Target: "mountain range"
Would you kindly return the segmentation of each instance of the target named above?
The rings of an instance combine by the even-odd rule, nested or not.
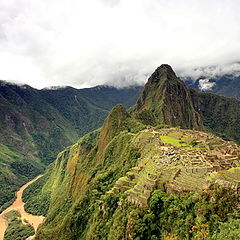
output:
[[[0,81],[0,181],[0,208],[4,209],[14,197],[14,192],[24,183],[40,173],[50,163],[55,159],[59,151],[72,144],[85,134],[101,126],[110,109],[116,104],[121,103],[128,107],[134,104],[142,87],[136,87],[120,89],[104,86],[98,86],[93,88],[83,89],[76,89],[71,87],[67,87],[55,89],[46,89],[38,90],[26,85],[20,86],[2,81]]]
[[[148,80],[135,105],[128,110],[122,105],[117,105],[110,111],[101,128],[87,134],[58,154],[57,159],[49,166],[42,179],[32,184],[24,193],[24,199],[27,211],[36,214],[43,214],[47,217],[38,230],[35,239],[79,239],[189,239],[228,239],[236,239],[240,238],[239,223],[239,163],[240,147],[235,143],[240,141],[240,101],[211,93],[199,92],[186,86],[184,82],[177,76],[169,65],[164,64],[157,68]]]
[[[184,81],[189,87],[197,89],[203,91],[207,92],[211,92],[228,97],[239,98],[240,98],[240,74],[223,74],[223,75],[212,77],[206,79],[205,77],[201,77],[195,80],[190,79],[192,78],[188,78]],[[204,86],[203,82],[207,82],[207,87]]]

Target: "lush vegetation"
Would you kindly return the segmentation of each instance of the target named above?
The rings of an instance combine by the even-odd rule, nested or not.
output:
[[[17,191],[26,181],[30,180],[42,172],[44,168],[39,162],[35,162],[27,159],[25,155],[4,145],[0,144],[0,211],[4,210],[7,207],[11,204],[15,196],[15,191]]]
[[[26,240],[29,236],[33,236],[35,233],[34,228],[29,224],[26,222],[24,225],[20,219],[20,214],[16,211],[12,211],[5,215],[7,216],[8,222],[9,223],[4,235],[4,240]]]
[[[150,201],[150,209],[142,217],[146,219],[149,216],[149,224],[147,224],[148,232],[150,229],[150,235],[153,236],[154,232],[160,235],[155,234],[155,235],[164,237],[169,235],[176,236],[180,239],[239,239],[240,235],[239,223],[239,200],[240,196],[228,189],[217,187],[219,186],[212,186],[207,191],[200,193],[189,193],[184,195],[168,194],[164,193],[159,190],[154,192]],[[232,222],[236,223],[232,227],[233,232],[229,236],[226,226],[229,226]]]
[[[153,151],[152,147],[144,150],[145,145],[138,137],[138,132],[144,129],[144,125],[133,118],[120,106],[116,106],[105,121],[101,130],[84,136],[79,142],[60,153],[52,168],[51,173],[44,187],[52,190],[50,205],[46,220],[37,233],[36,239],[110,239],[154,239],[197,239],[225,239],[229,232],[228,228],[231,224],[231,234],[236,238],[239,233],[238,227],[239,207],[239,196],[227,189],[221,189],[214,186],[203,193],[193,193],[173,194],[157,191],[152,195],[149,208],[139,208],[128,201],[123,193],[113,193],[113,187],[117,180],[125,175],[136,163],[143,151]],[[184,138],[172,144],[183,145],[189,144],[193,148],[201,148],[198,141]],[[145,133],[147,143],[151,138],[151,129]],[[174,137],[166,138],[162,140],[172,143]]]
[[[43,171],[44,167],[50,163],[56,158],[57,154],[67,146],[72,144],[85,134],[97,128],[101,125],[109,110],[117,103],[122,103],[128,106],[134,104],[141,88],[140,87],[124,89],[117,89],[108,87],[84,89],[80,90],[68,87],[55,90],[43,89],[45,90],[37,90],[27,86],[22,87],[0,81],[0,144],[0,175],[0,211],[9,206],[14,199],[15,193],[19,187]]]
[[[136,106],[128,112],[119,104],[111,111],[100,130],[86,135],[73,145],[60,152],[56,160],[52,165],[45,177],[31,186],[24,194],[28,210],[36,214],[47,214],[46,220],[37,233],[36,240],[51,239],[63,240],[68,239],[133,239],[137,240],[146,239],[153,240],[160,239],[165,240],[176,239],[203,239],[208,240],[239,239],[239,196],[229,189],[220,188],[214,185],[202,192],[176,194],[163,192],[158,190],[153,193],[148,208],[140,208],[130,203],[124,193],[114,192],[114,187],[117,180],[125,175],[137,162],[143,153],[154,151],[155,142],[150,133],[154,129],[144,132],[149,143],[148,148],[144,149],[145,142],[138,138],[138,132],[152,124],[157,125],[159,129],[165,124],[193,129],[202,129],[206,127],[213,132],[225,134],[236,141],[239,137],[239,119],[238,115],[239,101],[230,104],[230,100],[206,94],[202,95],[187,88],[176,76],[169,66],[163,65],[151,77],[140,97]],[[44,93],[45,99],[63,118],[58,130],[51,125],[49,134],[42,136],[38,133],[33,137],[40,150],[45,155],[41,155],[47,162],[52,150],[57,150],[57,142],[53,142],[55,138],[71,140],[75,137],[72,127],[76,128],[78,133],[85,133],[77,128],[85,122],[88,129],[96,125],[93,118],[101,119],[102,114],[106,114],[106,108],[102,113],[100,105],[77,94],[76,90],[67,87],[67,91],[58,90],[56,99],[52,90]],[[202,148],[197,141],[162,136],[162,141],[177,146],[188,144],[190,148]],[[57,116],[44,113],[53,123]],[[46,140],[49,136],[52,142],[48,144]],[[69,115],[66,126],[64,122]],[[223,119],[218,121],[223,113]],[[223,130],[225,121],[227,127]],[[80,111],[84,117],[80,118]],[[145,175],[152,174],[145,171]],[[68,125],[69,121],[74,125]],[[143,182],[142,187],[146,190]],[[62,145],[66,144],[63,140]]]
[[[212,133],[221,137],[226,140],[232,140],[240,143],[240,107],[239,100],[233,98],[229,98],[211,93],[200,93],[194,90],[190,90],[190,92],[195,109],[200,113],[202,121],[206,131],[212,132]]]
[[[176,194],[171,194],[165,193],[160,190],[156,190],[153,194],[150,200],[150,205],[149,209],[139,208],[131,204],[122,195],[106,195],[102,200],[100,207],[95,205],[85,205],[85,211],[87,206],[95,209],[94,214],[94,219],[91,224],[86,235],[78,235],[79,239],[109,239],[113,240],[122,239],[147,240],[171,240],[189,239],[200,240],[226,240],[224,239],[234,240],[240,238],[239,218],[240,196],[227,189],[212,186],[208,191],[200,193],[189,193],[180,195]],[[89,203],[89,199],[85,198],[84,204]],[[79,209],[79,216],[83,213],[83,209]],[[89,224],[88,218],[83,223]]]
[[[130,168],[135,166],[137,160],[140,156],[139,150],[132,141],[135,136],[134,132],[138,131],[144,126],[140,123],[134,124],[134,119],[130,118],[123,108],[118,105],[106,120],[103,127],[100,132],[96,131],[95,133],[86,135],[78,143],[67,149],[59,155],[53,167],[53,170],[45,186],[52,190],[51,195],[52,197],[48,214],[45,223],[47,224],[41,227],[37,239],[53,238],[58,237],[58,239],[70,239],[82,236],[85,236],[87,228],[90,227],[87,222],[94,217],[95,206],[98,209],[98,203],[101,199],[114,185],[117,179],[125,175]],[[105,147],[103,154],[98,147],[104,143]],[[122,116],[121,122],[116,122],[116,115]],[[71,232],[62,230],[67,226],[72,229]],[[74,188],[66,188],[69,184],[74,185]],[[105,135],[106,131],[110,136]]]
[[[50,190],[46,189],[43,188],[44,184],[45,184],[49,177],[48,173],[44,173],[46,174],[41,178],[36,181],[37,182],[32,183],[29,187],[24,190],[22,198],[25,203],[24,207],[27,212],[32,214],[35,215],[41,215],[46,216],[49,208],[51,195]]]

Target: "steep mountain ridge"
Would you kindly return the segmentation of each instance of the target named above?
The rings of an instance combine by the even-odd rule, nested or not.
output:
[[[202,93],[189,89],[176,79],[168,65],[163,65],[152,76],[142,93],[136,105],[127,112],[121,105],[116,106],[111,112],[100,131],[93,132],[83,137],[74,145],[61,152],[47,175],[48,179],[42,189],[48,189],[48,194],[51,194],[50,205],[46,220],[37,233],[36,239],[133,239],[158,239],[168,234],[188,239],[223,239],[227,236],[222,227],[222,222],[228,226],[237,219],[235,209],[239,209],[238,196],[234,194],[239,191],[239,154],[240,150],[238,146],[232,142],[227,142],[213,135],[194,130],[201,121],[203,128],[240,140],[232,133],[239,130],[238,125],[232,126],[228,125],[228,129],[221,129],[217,122],[211,122],[210,116],[219,118],[224,111],[224,117],[235,118],[235,114],[240,112],[239,107],[240,102],[212,94]],[[174,111],[174,106],[171,102],[172,98],[178,109],[186,108],[191,112],[185,111],[178,123],[180,126],[192,128],[192,130],[164,127],[160,124],[167,124],[169,119],[162,117],[167,108],[163,110],[162,103],[165,102]],[[41,190],[34,196],[30,197],[31,201],[39,201],[46,196]],[[220,202],[230,201],[232,205],[225,211]],[[175,227],[176,216],[180,218],[177,227],[168,228],[170,222]],[[174,203],[180,204],[181,209],[179,216]],[[175,89],[183,95],[176,94],[176,100],[171,89]],[[176,127],[175,117],[171,116],[171,123]],[[182,197],[169,193],[181,192]],[[183,119],[191,120],[181,126]],[[219,191],[219,185],[228,189]],[[184,206],[176,201],[184,201]],[[225,120],[218,119],[221,125]],[[205,203],[212,208],[206,209]],[[225,106],[232,106],[229,111]],[[208,215],[211,210],[214,216]],[[171,75],[175,79],[168,79]],[[195,196],[188,193],[195,192]],[[176,84],[176,88],[171,86]],[[195,120],[201,118],[199,122]],[[227,212],[232,214],[230,217]]]
[[[139,155],[137,149],[132,141],[134,136],[130,133],[137,132],[145,127],[141,123],[134,124],[132,119],[121,105],[117,105],[111,112],[105,122],[103,127],[100,132],[96,131],[87,135],[81,139],[74,145],[68,148],[58,155],[58,159],[55,162],[47,182],[48,188],[51,192],[52,200],[50,204],[53,208],[49,216],[54,219],[52,223],[52,227],[55,231],[47,230],[42,232],[37,238],[41,239],[47,237],[56,236],[60,239],[70,239],[74,238],[78,235],[84,235],[88,233],[80,231],[86,228],[87,219],[91,217],[91,212],[86,207],[80,215],[75,211],[84,205],[88,206],[88,204],[93,203],[103,194],[107,192],[118,178],[127,172],[129,168],[134,166]],[[65,230],[73,225],[79,227],[70,232]],[[63,208],[64,213],[58,209],[59,203]],[[66,222],[61,220],[64,214],[68,226],[65,225]],[[114,121],[119,115],[121,120],[117,122]],[[105,146],[104,151],[98,147],[102,145]],[[78,214],[72,219],[72,213]],[[106,130],[110,127],[110,131]]]
[[[1,156],[0,161],[1,168],[0,171],[1,175],[0,206],[4,208],[3,204],[14,197],[14,193],[24,182],[43,171],[43,168],[54,160],[58,152],[77,141],[83,135],[99,127],[103,122],[109,111],[116,103],[120,103],[124,104],[128,107],[136,102],[136,95],[142,89],[139,87],[134,87],[126,89],[117,89],[105,86],[86,89],[76,89],[69,87],[61,88],[53,90],[49,89],[38,90],[26,85],[20,86],[0,81],[0,142],[2,147],[0,151]],[[125,99],[125,95],[130,95],[130,99]],[[22,156],[18,158],[13,156]]]
[[[97,161],[99,152],[97,150],[98,143],[93,144],[91,150],[83,147],[93,143],[89,135],[84,137],[76,144],[59,154],[46,185],[50,189],[52,198],[49,211],[45,223],[39,229],[36,239],[133,239],[135,234],[141,234],[141,228],[127,229],[132,220],[132,211],[140,208],[138,218],[144,213],[147,214],[151,196],[157,188],[167,192],[197,192],[201,193],[203,189],[211,189],[211,184],[215,183],[232,188],[235,192],[239,187],[239,171],[237,166],[239,162],[238,154],[240,150],[238,146],[224,141],[209,134],[191,130],[184,130],[172,128],[159,130],[153,128],[143,129],[122,131],[109,142],[105,150],[103,164]],[[142,239],[151,239],[150,230],[145,229]],[[220,155],[215,159],[216,151]],[[130,237],[125,237],[127,231]],[[145,222],[146,226],[151,223]],[[124,217],[121,212],[125,213]]]
[[[136,106],[132,108],[131,112],[144,123],[151,125],[166,124],[172,126],[178,126],[183,128],[209,131],[226,139],[240,142],[240,114],[240,104],[239,100],[218,95],[213,93],[199,92],[198,91],[187,87],[175,74],[169,65],[164,64],[157,68],[148,81],[137,102]]]
[[[105,149],[111,140],[121,131],[122,131],[124,126],[123,125],[124,121],[130,116],[127,112],[123,105],[116,105],[109,114],[104,123],[100,132],[99,137],[98,149],[99,155],[99,159],[102,159]]]
[[[179,126],[185,128],[202,130],[202,125],[201,120],[199,114],[195,111],[188,88],[186,86],[175,74],[171,67],[165,64],[157,68],[153,74],[152,74],[147,83],[137,102],[135,110],[138,116],[140,117],[147,114],[152,115],[153,121],[152,119],[153,124],[155,122],[159,124],[163,123],[172,126]],[[147,123],[148,119],[144,122]]]

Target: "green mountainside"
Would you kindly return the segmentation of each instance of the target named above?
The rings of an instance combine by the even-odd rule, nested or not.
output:
[[[239,215],[238,209],[239,205],[239,196],[235,194],[239,188],[240,173],[239,168],[239,157],[240,148],[233,143],[224,141],[212,135],[191,130],[184,130],[173,128],[167,129],[146,129],[139,131],[135,129],[124,130],[109,142],[105,150],[104,158],[99,159],[98,142],[90,148],[92,141],[90,135],[85,137],[73,146],[60,153],[52,169],[45,186],[51,193],[50,209],[48,212],[46,220],[39,230],[36,239],[134,239],[151,239],[152,234],[158,236],[168,234],[182,236],[192,240],[194,236],[208,235],[225,236],[221,229],[223,223],[231,225],[230,221],[236,221]],[[227,190],[215,187],[216,183],[229,189]],[[158,214],[162,214],[166,218],[159,222]],[[178,228],[169,228],[169,221],[174,227],[177,220]],[[189,222],[185,222],[185,217],[189,217]],[[210,219],[213,213],[216,219]],[[196,226],[195,232],[189,232]],[[229,203],[227,210],[225,200]],[[39,196],[35,200],[43,200]],[[219,153],[216,159],[215,153]],[[177,207],[181,207],[180,213]],[[211,198],[211,205],[208,204]],[[127,119],[123,124],[127,124]],[[100,142],[104,139],[99,138]]]
[[[240,173],[240,148],[237,144],[200,130],[211,132],[239,142],[238,116],[240,112],[240,101],[206,93],[199,93],[186,87],[182,81],[176,77],[170,66],[162,65],[153,74],[148,81],[135,106],[128,111],[121,105],[115,106],[105,120],[102,128],[86,135],[74,144],[58,154],[57,158],[47,171],[43,180],[32,185],[24,194],[27,209],[34,213],[46,213],[46,219],[37,232],[36,240],[53,239],[112,239],[227,239],[239,239],[240,235],[239,225],[240,207],[239,201]],[[49,206],[44,207],[43,202]]]
[[[138,95],[142,87],[136,87],[120,89],[109,87],[98,87],[86,89],[76,89],[69,87],[61,88],[53,90],[49,89],[38,90],[26,85],[20,86],[0,81],[0,181],[0,210],[7,206],[9,200],[13,199],[15,191],[26,182],[43,171],[44,167],[53,161],[56,157],[58,152],[77,141],[83,135],[99,127],[103,122],[110,109],[117,103],[121,103],[128,107],[134,104]],[[131,97],[126,98],[127,94]]]
[[[156,69],[156,70],[149,79],[136,104],[131,110],[134,116],[145,124],[149,124],[154,126],[164,124],[172,126],[180,126],[181,128],[201,130],[209,131],[222,137],[225,139],[240,142],[240,101],[237,99],[221,96],[211,93],[207,93],[199,92],[186,86],[183,81],[176,77],[175,73],[170,66],[165,64]]]
[[[211,93],[202,93],[195,91],[197,90],[190,89],[191,95],[193,101],[194,107],[199,113],[200,115],[206,130],[211,132],[227,140],[233,140],[240,144],[240,102],[238,99],[223,97],[225,96],[221,96]]]
[[[28,158],[28,156],[18,151],[14,150],[9,147],[5,145],[0,144],[0,201],[0,207],[5,208],[11,203],[7,202],[15,197],[15,193],[19,188],[23,184],[37,175],[35,174],[40,174],[44,169],[41,163],[32,160]]]

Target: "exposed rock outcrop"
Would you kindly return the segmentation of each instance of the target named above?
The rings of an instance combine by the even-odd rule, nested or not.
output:
[[[169,65],[164,64],[157,68],[148,80],[148,81],[137,102],[135,109],[137,117],[141,119],[144,123],[149,124],[156,123],[154,124],[159,124],[163,123],[172,126],[179,126],[184,128],[201,130],[203,126],[199,113],[195,111],[189,90],[182,80],[179,79]]]

